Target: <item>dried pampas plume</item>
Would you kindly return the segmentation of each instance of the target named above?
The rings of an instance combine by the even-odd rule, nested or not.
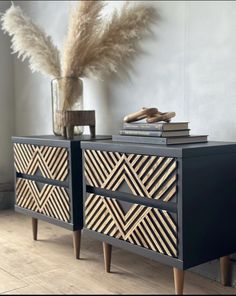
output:
[[[12,38],[12,45],[13,53],[18,53],[18,57],[20,57],[24,60],[29,57],[29,62],[32,72],[38,71],[38,72],[55,77],[59,77],[61,75],[60,62],[60,55],[58,49],[54,45],[50,36],[47,36],[44,31],[37,26],[28,18],[24,15],[20,7],[12,5],[5,13],[1,18],[2,26],[3,30],[9,34]]]
[[[118,71],[119,67],[123,65],[126,58],[132,56],[135,52],[135,47],[138,40],[146,33],[149,26],[157,16],[154,12],[152,8],[145,5],[129,5],[129,1],[126,1],[119,14],[116,10],[113,14],[110,21],[105,26],[101,16],[105,1],[81,1],[72,9],[70,16],[68,32],[65,40],[62,61],[62,70],[61,68],[59,51],[53,43],[51,37],[47,35],[27,17],[23,13],[21,9],[12,5],[1,18],[2,26],[3,30],[9,34],[12,38],[12,45],[13,53],[17,53],[22,59],[29,58],[30,67],[32,71],[39,71],[45,74],[55,77],[72,77],[71,83],[66,79],[62,82],[60,87],[63,94],[63,98],[62,109],[71,108],[75,102],[81,90],[76,90],[76,78],[83,77],[95,77],[100,78],[104,76]]]
[[[80,1],[71,12],[67,37],[64,44],[63,67],[62,72],[65,77],[88,77],[103,78],[108,75],[117,71],[127,57],[129,57],[135,53],[136,42],[147,32],[148,27],[155,19],[157,15],[154,13],[153,8],[143,5],[131,5],[126,1],[119,14],[116,10],[112,15],[111,20],[104,26],[101,16],[102,9],[106,5],[101,1]],[[67,106],[73,104],[70,88],[64,85]]]
[[[86,56],[81,64],[84,76],[97,76],[102,77],[113,72],[117,72],[119,68],[123,63],[125,59],[133,55],[134,55],[137,42],[144,34],[148,32],[148,27],[155,19],[156,15],[151,7],[140,5],[131,6],[127,1],[123,6],[119,15],[116,10],[112,16],[111,20],[107,25],[101,36],[99,36],[94,41]]]
[[[104,6],[103,1],[79,1],[75,7],[71,12],[69,22],[67,38],[65,39],[64,46],[64,50],[62,62],[62,77],[79,77],[84,76],[82,67],[83,61],[87,56],[91,43],[98,33],[98,28],[101,23],[100,14]],[[75,103],[76,97],[74,90],[76,90],[75,83],[77,82],[74,80],[68,80],[66,79],[62,81],[62,87],[64,95],[65,100],[64,101],[63,108],[70,108]]]
[[[88,53],[89,49],[92,44],[94,39],[98,38],[99,30],[101,24],[101,20],[100,15],[104,5],[102,1],[79,1],[73,10],[71,11],[69,21],[68,32],[67,37],[64,43],[64,51],[62,64],[63,66],[63,76],[70,77],[72,76],[79,77],[84,74],[82,69],[83,61],[88,57]]]

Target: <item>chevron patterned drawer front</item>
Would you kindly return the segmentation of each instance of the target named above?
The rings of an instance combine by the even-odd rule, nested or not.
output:
[[[65,181],[69,174],[69,153],[68,149],[60,147],[39,146],[35,145],[14,143],[13,145],[14,153],[14,161],[16,172],[29,175],[36,175],[40,174],[45,178],[60,181]]]
[[[164,201],[165,202],[176,202],[177,186],[177,161],[175,158],[167,157],[162,157],[146,155],[131,154],[93,150],[85,150],[84,156],[85,158],[85,171],[86,183],[91,186],[114,191],[127,192],[133,195],[155,199]]]
[[[41,183],[25,179],[18,178],[16,182],[16,205],[23,208],[45,215],[49,217],[54,218],[66,222],[70,222],[70,199],[68,193],[66,189],[62,187],[46,184]]]
[[[98,195],[90,194],[85,203],[85,219],[86,227],[89,229],[127,242],[168,256],[174,257],[178,256],[177,228],[174,215],[164,210],[160,210],[156,208],[148,207],[141,205],[124,202],[113,198],[108,198]]]

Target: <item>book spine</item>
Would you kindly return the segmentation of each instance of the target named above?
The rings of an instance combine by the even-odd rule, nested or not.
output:
[[[146,136],[161,137],[163,133],[161,132],[163,131],[148,131],[142,130],[144,131],[136,130],[121,130],[120,133],[120,135],[127,135]]]
[[[137,137],[131,136],[117,135],[113,135],[112,138],[113,141],[124,142],[129,142],[143,144],[165,144],[167,143],[166,138],[159,137]]]
[[[163,124],[161,123],[153,125],[155,124],[136,124],[128,123],[124,123],[123,125],[123,129],[128,130],[149,130],[147,131],[151,130],[162,131],[163,129]]]

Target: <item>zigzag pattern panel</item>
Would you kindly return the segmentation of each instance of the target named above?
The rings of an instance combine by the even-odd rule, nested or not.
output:
[[[171,215],[166,211],[135,204],[131,207],[127,213],[124,213],[117,200],[91,194],[87,199],[85,205],[85,222],[88,229],[119,239],[172,257],[177,257],[178,254],[177,249],[177,227],[175,222]]]
[[[21,207],[36,212],[40,213],[45,215],[65,222],[69,222],[71,218],[70,217],[70,201],[69,196],[65,188],[46,184],[43,187],[40,191],[35,181],[23,179],[17,179],[16,186],[16,204]]]
[[[28,144],[24,144],[14,143],[13,147],[14,151],[14,162],[16,171],[24,174],[35,175],[39,169],[43,177],[59,181],[65,181],[69,173],[69,153],[67,149],[59,147],[37,146]]]
[[[85,155],[85,175],[87,184],[93,186],[103,188],[108,190],[117,191],[121,185],[125,182],[133,194],[139,196],[157,199],[160,199],[166,202],[171,201],[177,192],[177,162],[175,158],[143,155],[119,153],[117,152],[112,152],[89,150],[85,150],[84,157]]]

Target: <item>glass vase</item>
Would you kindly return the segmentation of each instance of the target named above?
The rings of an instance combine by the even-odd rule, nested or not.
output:
[[[57,116],[58,112],[63,111],[76,111],[83,110],[83,82],[80,78],[68,77],[59,77],[61,78],[56,78],[51,81],[52,105],[53,133],[58,136],[62,136],[63,129],[58,119],[59,117]],[[81,135],[83,132],[83,127],[77,125],[74,129],[74,135]]]

